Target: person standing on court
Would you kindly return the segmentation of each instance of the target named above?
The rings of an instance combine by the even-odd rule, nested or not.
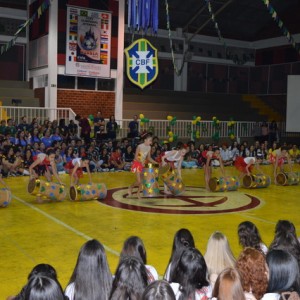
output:
[[[89,144],[90,140],[91,127],[88,119],[87,118],[83,118],[79,115],[76,115],[75,120],[79,122],[79,126],[81,127],[81,131],[80,136],[85,142],[85,144]]]

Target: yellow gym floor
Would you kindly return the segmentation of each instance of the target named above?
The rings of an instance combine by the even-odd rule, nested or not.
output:
[[[49,263],[56,268],[61,283],[64,289],[75,265],[79,250],[83,243],[92,238],[98,239],[106,248],[111,271],[115,271],[118,261],[118,255],[125,239],[131,235],[136,235],[142,238],[147,249],[148,263],[154,266],[161,276],[164,272],[170,255],[174,233],[181,228],[188,228],[193,233],[197,247],[204,254],[208,237],[216,230],[222,231],[228,238],[234,253],[237,257],[240,250],[237,237],[237,227],[240,222],[247,220],[254,222],[259,229],[265,243],[269,245],[273,238],[274,226],[279,219],[290,219],[300,231],[299,202],[300,186],[276,186],[272,184],[269,188],[255,189],[240,188],[237,192],[215,193],[207,193],[204,188],[203,169],[183,170],[182,175],[188,191],[181,197],[172,198],[168,197],[135,199],[127,197],[127,188],[135,179],[135,175],[128,172],[104,173],[92,174],[94,182],[104,182],[109,190],[105,203],[96,201],[76,202],[66,201],[37,204],[34,196],[27,193],[28,176],[4,179],[11,188],[13,196],[12,202],[8,207],[0,209],[0,293],[1,299],[17,293],[26,282],[27,275],[37,263]],[[227,175],[236,175],[235,170],[229,166],[226,170]],[[64,182],[69,184],[69,175],[61,175]],[[265,172],[271,174],[271,165],[263,168]],[[299,166],[294,166],[294,171],[300,171]],[[218,170],[214,170],[214,175],[219,176]],[[87,182],[86,176],[81,183]]]

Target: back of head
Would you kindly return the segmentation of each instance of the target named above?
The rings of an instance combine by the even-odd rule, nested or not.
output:
[[[294,255],[299,263],[300,263],[300,244],[296,234],[296,230],[294,224],[291,222],[287,220],[279,220],[277,224],[276,225],[275,232],[275,236],[270,246],[270,250],[280,249],[281,250],[287,251]]]
[[[179,283],[181,287],[181,290],[183,294],[188,297],[198,289],[200,289],[205,286],[208,286],[209,284],[207,280],[207,267],[204,259],[200,251],[194,248],[186,248],[183,252],[175,269],[174,275],[169,279],[173,282]]]
[[[64,294],[62,289],[59,283],[54,279],[45,276],[37,275],[38,276],[33,276],[29,281],[25,291],[25,300],[64,300]]]
[[[172,251],[169,263],[171,264],[170,274],[170,278],[171,278],[177,264],[182,253],[186,248],[190,247],[194,248],[195,246],[194,239],[191,233],[188,229],[182,228],[176,232],[173,242]]]
[[[141,260],[145,265],[147,261],[146,250],[142,241],[139,237],[135,236],[132,236],[128,238],[124,243],[120,258],[122,259],[122,257],[127,256],[132,256],[136,257]]]
[[[228,268],[223,271],[222,271],[218,277],[213,290],[212,296],[217,298],[219,300],[245,300],[245,297],[243,289],[241,283],[240,277],[238,273],[235,269],[231,268]]]
[[[245,222],[240,223],[238,227],[238,233],[239,241],[240,245],[244,248],[246,247],[250,247],[254,248],[258,250],[260,249],[261,238],[257,228],[253,223],[249,221],[245,221]]]
[[[268,292],[272,293],[279,292],[295,290],[300,293],[299,280],[299,266],[297,261],[295,257],[291,254],[285,251],[281,250],[271,250],[267,255],[266,259],[269,269],[269,277]]]
[[[234,267],[235,263],[235,259],[233,255],[227,239],[225,235],[220,232],[216,231],[210,237],[207,244],[207,249],[204,257],[208,268],[209,274],[218,274],[226,268],[230,267]]]
[[[129,256],[127,257],[123,257],[119,264],[118,268],[117,268],[115,276],[112,287],[110,299],[118,300],[121,299],[140,299],[147,285],[147,273],[145,265],[141,261],[141,260],[135,257]]]
[[[170,285],[167,281],[159,280],[151,283],[145,290],[142,296],[142,300],[174,300],[176,299],[173,291]]]
[[[258,250],[250,247],[246,247],[240,255],[236,263],[236,269],[238,270],[242,280],[243,291],[252,292],[256,299],[261,299],[267,290],[268,282],[267,271],[265,256]]]
[[[56,271],[51,265],[47,264],[37,264],[32,270],[28,276],[28,280],[29,280],[34,276],[39,275],[37,274],[41,274],[43,275],[51,278],[57,280],[57,275]]]
[[[105,252],[104,248],[100,242],[96,240],[90,240],[81,247],[75,268],[71,277],[70,282],[75,284],[75,293],[77,299],[106,299],[110,292],[112,281],[112,276],[109,269]]]

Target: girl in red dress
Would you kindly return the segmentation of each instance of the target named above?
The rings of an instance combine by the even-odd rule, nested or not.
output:
[[[70,184],[71,186],[76,185],[79,183],[79,180],[82,176],[83,178],[83,173],[82,168],[86,168],[89,177],[89,181],[90,183],[92,182],[91,175],[89,167],[90,160],[85,157],[81,158],[76,158],[70,161],[65,165],[65,169],[68,170],[71,180]]]
[[[137,196],[139,200],[140,198],[140,193],[142,186],[141,177],[141,173],[145,164],[146,161],[156,164],[156,162],[152,159],[150,154],[152,141],[152,136],[150,133],[146,133],[143,137],[143,143],[137,146],[133,163],[131,167],[131,172],[136,173],[136,180],[128,189],[128,196],[131,197],[132,195],[132,190],[134,187],[138,187]]]

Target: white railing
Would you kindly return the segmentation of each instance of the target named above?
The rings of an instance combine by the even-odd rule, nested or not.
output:
[[[233,132],[236,139],[253,138],[253,132],[256,125],[261,126],[262,122],[241,121],[237,121],[233,127],[229,127],[228,124],[229,121],[221,121],[218,127],[214,126],[214,121],[201,121],[199,125],[193,125],[191,120],[177,120],[174,125],[170,125],[170,122],[166,120],[152,120],[148,123],[144,123],[144,125],[140,127],[140,131],[150,131],[156,136],[162,139],[168,139],[168,128],[176,135],[180,138],[189,139],[194,139],[196,132],[200,132],[196,135],[202,138],[212,138],[213,135],[217,133],[220,138],[229,138],[229,133]],[[120,127],[118,138],[123,138],[127,136],[128,132],[128,126],[130,121],[133,120],[125,119],[121,121],[117,121]],[[278,122],[277,124],[280,137],[300,137],[300,133],[287,133],[285,130],[285,122]]]
[[[22,117],[25,115],[29,123],[30,123],[33,118],[38,118],[41,123],[47,120],[53,121],[54,120],[65,119],[67,125],[70,120],[75,120],[75,112],[70,108],[54,108],[30,107],[0,106],[0,120],[6,120],[10,118],[12,119],[17,123],[19,123]]]

